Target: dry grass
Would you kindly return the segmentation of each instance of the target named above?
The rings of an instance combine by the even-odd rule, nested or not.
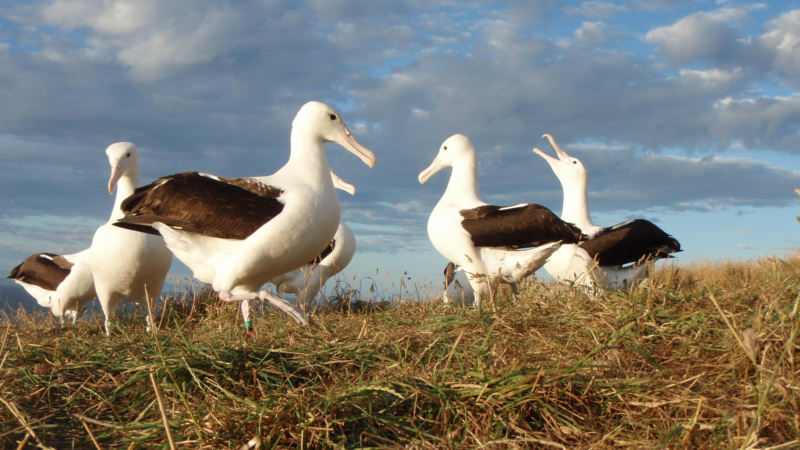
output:
[[[274,313],[256,320],[254,338],[244,339],[235,306],[219,304],[205,292],[191,309],[186,302],[170,303],[157,333],[146,335],[141,317],[121,324],[111,339],[104,338],[99,321],[81,321],[77,327],[62,329],[42,314],[22,315],[14,325],[0,327],[0,446],[39,445],[58,447],[242,447],[345,447],[380,446],[502,448],[510,446],[567,448],[650,447],[800,447],[800,380],[799,347],[800,259],[788,258],[661,268],[651,279],[627,292],[606,292],[596,299],[558,286],[530,285],[516,305],[502,295],[496,297],[494,311],[444,306],[439,302],[370,305],[345,301],[319,312],[305,329]]]

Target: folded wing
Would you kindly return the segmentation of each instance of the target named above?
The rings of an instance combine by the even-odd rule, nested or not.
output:
[[[643,219],[635,219],[605,229],[590,239],[584,241],[579,244],[585,250],[597,261],[600,266],[619,266],[630,263],[634,263],[644,259],[662,258],[671,257],[670,254],[681,251],[679,242],[651,222]]]
[[[548,209],[540,205],[534,204],[521,204],[508,207],[501,207],[493,205],[486,205],[471,209],[461,210],[462,219],[462,225],[469,233],[475,246],[482,247],[509,247],[516,248],[533,247],[556,241],[564,243],[577,243],[583,236],[579,229],[573,225],[562,220]]]
[[[212,237],[243,240],[283,211],[283,204],[279,199],[282,191],[252,178],[226,178],[195,172],[183,172],[161,178],[148,185],[139,188],[121,204],[125,216],[113,225],[154,234],[159,233],[149,225],[155,222],[161,222],[173,228]]]

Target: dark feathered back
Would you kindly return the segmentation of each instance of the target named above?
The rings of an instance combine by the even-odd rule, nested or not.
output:
[[[233,239],[244,239],[283,210],[283,203],[278,200],[282,190],[263,184],[252,178],[217,178],[193,172],[184,172],[160,178],[152,183],[139,188],[121,203],[125,216],[114,225],[157,234],[150,226],[153,222],[161,222],[174,228],[214,237]]]
[[[49,253],[32,254],[19,265],[12,269],[8,278],[18,280],[30,284],[38,286],[51,291],[56,290],[58,286],[69,274],[73,265],[61,256]]]
[[[671,253],[682,251],[679,242],[651,222],[643,219],[636,219],[607,228],[594,237],[579,244],[602,266],[618,266],[639,261],[643,259],[649,259],[670,257]]]
[[[475,246],[494,247],[512,247],[517,248],[532,247],[560,240],[564,243],[577,243],[583,236],[580,230],[572,224],[565,222],[545,207],[535,204],[526,204],[507,208],[491,205],[485,205],[472,209],[459,211],[463,218],[462,225],[469,233]]]

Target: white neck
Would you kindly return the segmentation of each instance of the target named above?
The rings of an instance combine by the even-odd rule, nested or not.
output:
[[[290,141],[291,145],[290,156],[288,161],[284,167],[287,168],[291,167],[298,173],[302,174],[298,179],[308,180],[324,189],[334,189],[330,172],[330,168],[324,146],[324,142],[319,138],[309,133],[293,128]]]
[[[563,202],[562,206],[561,219],[567,222],[573,223],[585,233],[589,234],[599,228],[592,223],[589,212],[587,193],[587,181],[585,179],[581,181],[568,183],[561,181],[563,192]]]
[[[128,172],[121,176],[116,185],[116,193],[115,202],[110,217],[109,222],[114,222],[124,216],[124,214],[121,209],[121,205],[124,200],[133,193],[135,189],[141,185],[141,181],[139,173],[138,167],[134,166]]]
[[[447,186],[442,198],[457,202],[459,204],[467,204],[482,203],[480,197],[477,176],[477,163],[474,155],[470,158],[465,158],[460,160],[452,166],[452,172]]]

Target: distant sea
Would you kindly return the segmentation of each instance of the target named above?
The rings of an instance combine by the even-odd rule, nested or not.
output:
[[[23,288],[12,281],[5,279],[0,279],[0,323],[6,317],[13,320],[17,312],[21,308],[28,312],[43,311],[47,311],[47,309],[39,306],[35,299],[26,292]],[[85,307],[84,311],[93,311],[97,313],[102,314],[99,303],[95,300],[88,303]],[[168,284],[165,288],[164,294],[173,293],[168,290],[176,287]],[[121,304],[122,311],[129,307],[135,307],[135,304]]]
[[[2,280],[0,283],[0,317],[5,313],[12,318],[17,310],[21,307],[27,311],[45,310],[38,305],[34,298],[29,295],[21,286],[7,280]]]

